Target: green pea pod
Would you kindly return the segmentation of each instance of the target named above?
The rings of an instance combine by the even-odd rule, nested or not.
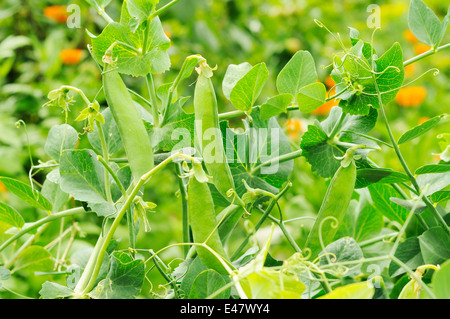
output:
[[[330,243],[331,243],[338,229],[331,226],[338,226],[334,223],[341,223],[348,207],[353,193],[356,179],[356,167],[353,161],[351,161],[345,165],[347,166],[340,166],[333,177],[329,185],[325,196],[312,229],[308,236],[305,245],[307,248],[311,249],[311,257],[315,258],[322,249],[320,238],[322,238],[324,247]],[[332,219],[333,216],[336,220]]]
[[[154,166],[153,151],[149,135],[148,135],[143,122],[135,106],[131,96],[119,73],[115,70],[113,65],[105,63],[103,75],[103,88],[106,99],[120,132],[133,176],[134,181],[137,182],[141,176],[151,170]]]
[[[217,223],[212,196],[209,188],[206,182],[201,184],[195,177],[191,175],[188,186],[188,205],[189,219],[194,241],[196,243],[203,243],[207,239],[206,244],[217,253],[224,258],[228,258],[221,241],[218,230],[215,228]],[[210,251],[205,248],[196,246],[197,252],[200,259],[206,266],[219,272],[219,273],[226,274],[228,273],[220,262]]]
[[[213,183],[219,192],[232,203],[234,197],[228,197],[227,193],[230,189],[235,191],[235,184],[225,154],[223,146],[223,140],[219,125],[218,106],[215,91],[211,79],[213,71],[204,60],[196,70],[199,74],[196,84],[194,92],[195,129],[196,135],[196,143],[201,152],[206,169],[208,173],[212,178]],[[242,200],[236,196],[235,202],[242,206]]]

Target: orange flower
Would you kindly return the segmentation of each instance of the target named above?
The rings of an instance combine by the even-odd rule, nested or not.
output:
[[[431,117],[421,117],[418,119],[418,123],[419,125],[431,119],[429,118]]]
[[[412,31],[408,29],[403,32],[403,37],[409,42],[413,44],[418,42],[418,40],[412,32]]]
[[[411,86],[413,87],[401,88],[399,91],[395,99],[398,104],[399,105],[406,108],[411,107],[417,107],[421,105],[424,100],[426,96],[427,92],[425,88],[420,86]]]
[[[300,137],[300,134],[302,130],[302,126],[301,119],[295,118],[292,118],[288,119],[285,125],[287,134],[291,139],[296,140]]]
[[[77,64],[81,61],[83,54],[83,50],[79,49],[65,49],[60,52],[60,56],[63,64],[72,65]]]
[[[7,189],[4,184],[0,181],[0,193],[3,193],[7,191]]]
[[[335,82],[331,77],[332,76],[327,76],[324,81],[325,84],[330,90],[333,86],[334,88]]]
[[[425,44],[421,43],[418,43],[414,45],[414,52],[418,55],[424,53],[429,50],[431,49],[431,47]]]
[[[415,69],[415,65],[413,62],[412,64],[408,64],[408,65],[404,67],[405,72],[407,76],[411,76],[414,73]]]
[[[67,21],[68,15],[67,10],[67,6],[63,5],[55,5],[51,6],[45,7],[43,12],[46,17],[57,23],[64,23]]]

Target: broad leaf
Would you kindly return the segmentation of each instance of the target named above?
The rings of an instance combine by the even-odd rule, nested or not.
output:
[[[319,297],[319,299],[372,299],[375,292],[374,287],[370,283],[366,282],[360,282],[358,283],[354,283],[339,287],[335,289],[331,292],[323,296]]]
[[[123,145],[122,139],[119,130],[113,117],[110,109],[108,106],[102,113],[105,123],[101,124],[107,150],[109,155],[115,154],[122,149]],[[103,154],[99,132],[96,125],[93,132],[87,134],[89,141],[92,146],[98,153]]]
[[[388,185],[384,184],[373,184],[368,187],[374,204],[374,207],[390,220],[400,222],[398,223],[403,224],[409,214],[409,211],[397,204],[392,202],[390,198],[398,195],[394,189]]]
[[[25,222],[22,216],[12,207],[8,205],[1,202],[0,203],[0,222],[3,222],[11,226],[16,227],[19,229],[25,224]]]
[[[105,279],[100,282],[89,295],[93,298],[98,299],[129,299],[133,298],[139,294],[144,281],[145,271],[144,261],[139,259],[133,260],[127,253],[116,251],[111,256],[111,261],[109,271]]]
[[[439,19],[436,15],[423,1],[419,0],[411,0],[409,9],[408,20],[408,24],[410,29],[415,36],[422,42],[432,47],[436,45],[440,39],[441,31],[441,23]]]
[[[232,64],[231,63],[228,67],[225,74],[222,84],[222,90],[224,94],[224,95],[228,100],[230,99],[230,95],[232,90],[236,84],[252,67],[252,65],[247,62],[244,62],[238,65]]]
[[[384,225],[383,216],[380,212],[377,211],[374,207],[370,205],[366,205],[359,213],[356,220],[355,227],[354,237],[356,241],[361,242],[371,237],[380,233]]]
[[[349,237],[345,237],[337,240],[326,246],[323,251],[320,252],[318,256],[323,255],[320,260],[320,265],[333,265],[333,263],[345,262],[352,261],[356,261],[361,259],[364,257],[361,249],[354,239]],[[352,267],[343,275],[348,276],[352,276],[360,274],[360,265],[352,265]],[[333,255],[325,255],[330,253]],[[339,268],[339,266],[336,267]]]
[[[75,292],[71,289],[65,286],[61,285],[57,283],[47,281],[42,284],[42,288],[39,292],[40,296],[44,299],[56,299],[60,298],[69,297],[73,295],[74,293]]]
[[[301,88],[309,84],[316,82],[318,78],[314,60],[311,54],[307,51],[297,51],[280,72],[277,77],[276,82],[276,86],[279,93],[288,93],[295,97],[296,97]]]
[[[447,261],[441,265],[440,269],[433,274],[432,281],[433,290],[435,294],[438,299],[450,299],[450,261]]]
[[[196,277],[192,285],[190,292],[189,299],[205,299],[209,296],[216,291],[220,289],[228,283],[224,278],[224,276],[211,269],[202,272]],[[230,296],[230,288],[221,293],[214,297],[214,299],[228,299]]]
[[[60,167],[60,186],[63,191],[71,195],[78,200],[88,202],[88,206],[100,216],[109,216],[115,212],[115,207],[106,200],[104,177],[104,167],[97,159],[97,155],[91,150],[67,150],[62,153]]]
[[[5,186],[7,188],[18,197],[25,202],[34,207],[48,211],[52,211],[52,206],[48,200],[38,191],[34,189],[34,191],[29,185],[17,180],[11,178],[5,177],[0,177],[0,182],[2,182]]]
[[[78,134],[76,130],[71,126],[67,124],[53,126],[50,130],[44,147],[45,152],[53,158],[58,161],[60,160],[60,156],[62,152],[67,149],[74,149],[78,142]]]
[[[444,115],[438,115],[427,121],[411,129],[406,132],[399,138],[398,143],[398,144],[402,144],[412,140],[422,135],[437,125],[440,121],[442,119],[446,116]]]
[[[306,113],[312,112],[325,103],[326,93],[326,89],[324,84],[319,82],[315,82],[307,85],[301,88],[296,96],[298,105],[301,112]]]
[[[14,265],[14,271],[24,270],[31,271],[49,271],[53,269],[54,263],[50,254],[44,247],[33,245],[28,247],[23,251],[19,255]]]
[[[357,178],[355,188],[363,188],[375,183],[383,183],[387,184],[405,182],[410,181],[407,175],[403,173],[394,171],[390,169],[378,168],[363,168],[357,170]]]
[[[272,117],[282,113],[286,113],[287,112],[287,108],[292,101],[293,97],[289,94],[280,94],[270,98],[262,105],[261,106],[260,115],[262,120],[266,120]]]
[[[450,236],[443,228],[439,227],[432,227],[417,238],[419,238],[420,246],[425,263],[430,264],[440,264],[449,259],[450,259]]]
[[[239,79],[233,88],[230,94],[230,100],[234,107],[239,110],[244,111],[250,111],[256,100],[260,94],[264,85],[268,78],[269,73],[266,66],[264,62],[261,62],[253,67],[243,76]]]

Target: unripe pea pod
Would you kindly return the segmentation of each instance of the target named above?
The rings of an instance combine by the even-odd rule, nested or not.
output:
[[[312,229],[309,234],[304,247],[311,249],[311,256],[314,258],[322,251],[322,243],[324,247],[330,243],[331,243],[337,231],[337,227],[341,222],[345,214],[350,202],[353,193],[356,180],[356,167],[353,161],[344,160],[334,175],[329,185],[324,199],[320,208]]]
[[[194,241],[196,243],[204,243],[208,246],[227,261],[227,255],[222,244],[218,229],[216,227],[217,223],[212,196],[209,188],[206,182],[199,182],[193,174],[190,178],[188,186],[188,203],[189,219]],[[228,273],[219,260],[207,248],[196,246],[198,256],[203,263],[208,267],[222,274],[228,274]]]
[[[219,125],[218,106],[215,91],[211,79],[214,70],[208,66],[204,60],[196,70],[199,75],[195,86],[194,97],[195,125],[196,143],[201,152],[205,167],[219,193],[230,201],[240,206],[244,205],[242,201],[237,194],[232,174],[225,155],[223,144],[223,140]],[[229,196],[230,189],[234,192],[235,196]],[[214,150],[214,156],[210,156],[211,154],[210,150]]]
[[[111,53],[112,47],[105,55],[104,59],[105,65],[103,75],[103,88],[106,99],[119,130],[122,139],[134,180],[136,182],[146,173],[154,167],[153,151],[151,141],[132,98],[128,90],[121,77],[115,68]]]

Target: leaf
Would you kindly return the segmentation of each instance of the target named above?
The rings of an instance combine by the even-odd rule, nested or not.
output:
[[[174,277],[181,279],[180,289],[184,294],[187,299],[190,294],[192,285],[194,281],[201,272],[208,270],[208,269],[201,261],[198,256],[193,259],[188,259],[183,262],[179,267],[175,269],[176,273],[174,273]]]
[[[450,184],[450,172],[444,172],[440,173],[424,174],[417,176],[416,180],[419,185],[420,189],[425,190],[425,195],[428,196],[436,192],[441,190],[446,187]]]
[[[152,12],[153,7],[157,4],[159,0],[127,0],[127,5],[128,11],[131,16],[136,18],[141,22],[145,20],[149,17]]]
[[[280,94],[270,98],[262,105],[261,106],[260,111],[260,115],[262,120],[266,120],[272,117],[282,113],[286,113],[287,112],[287,108],[292,101],[293,97],[289,94]]]
[[[384,184],[373,184],[368,187],[373,203],[374,207],[390,220],[400,222],[398,223],[403,224],[409,214],[409,211],[399,205],[392,202],[389,198],[397,196],[396,192],[393,188],[388,185]]]
[[[276,81],[276,86],[279,94],[288,93],[295,97],[296,97],[301,88],[309,84],[316,82],[318,78],[316,71],[314,60],[310,52],[301,50],[295,53],[294,55],[283,68],[278,75]]]
[[[438,115],[427,121],[411,129],[406,132],[399,138],[398,143],[398,144],[402,144],[412,140],[420,136],[430,130],[434,127],[439,123],[441,119],[445,117],[445,115]]]
[[[52,213],[58,212],[62,209],[69,198],[69,195],[61,190],[59,184],[53,182],[47,178],[44,182],[41,192],[43,193],[41,194],[50,201],[52,205]]]
[[[442,201],[445,201],[450,199],[450,190],[445,190],[443,191],[439,191],[434,193],[429,196],[430,200],[434,203],[438,203]]]
[[[222,84],[222,90],[223,92],[225,97],[229,100],[230,100],[230,95],[232,90],[236,84],[252,67],[252,65],[247,62],[244,62],[238,65],[232,64],[231,63],[228,67],[224,76],[224,78]]]
[[[323,296],[319,297],[319,299],[372,299],[373,295],[374,295],[375,291],[374,287],[368,282],[357,282],[359,283],[354,283],[339,287],[335,289],[331,292]]]
[[[110,155],[114,154],[121,150],[123,146],[123,142],[117,125],[112,115],[110,108],[108,106],[102,113],[105,122],[101,125],[108,153]],[[87,134],[88,139],[90,143],[95,150],[101,154],[103,154],[98,128],[96,125],[93,132]]]
[[[418,237],[423,258],[426,264],[440,264],[444,262],[450,258],[450,236],[445,230],[438,226],[429,229],[422,234]]]
[[[224,276],[211,269],[209,269],[200,273],[195,279],[192,285],[190,292],[189,299],[206,299],[210,295],[221,288],[227,284],[227,282],[224,278]],[[230,288],[221,293],[214,297],[214,299],[228,299],[230,296]]]
[[[354,237],[357,242],[361,242],[371,237],[380,233],[384,225],[383,216],[380,212],[377,211],[374,207],[370,205],[366,205],[359,213],[356,220],[355,227],[355,232]]]
[[[438,42],[440,37],[441,31],[441,23],[439,19],[436,15],[423,1],[419,0],[411,0],[409,9],[408,20],[408,24],[410,29],[415,36],[422,42],[429,46],[434,47]]]
[[[10,270],[2,266],[0,266],[0,290],[2,287],[2,281],[7,280],[11,277],[11,273]]]
[[[106,199],[104,177],[104,167],[97,159],[97,155],[91,150],[68,150],[63,152],[60,165],[60,186],[63,191],[73,196],[76,200],[88,202],[88,206],[100,216],[109,216],[115,212],[115,208]]]
[[[410,211],[414,210],[415,214],[420,214],[425,211],[427,207],[426,204],[420,201],[414,200],[407,200],[399,198],[394,197],[390,197],[390,200],[395,203]]]
[[[433,290],[435,294],[438,299],[450,299],[450,261],[446,261],[441,265],[440,269],[433,274],[432,280],[432,284]]]
[[[116,251],[112,253],[109,271],[105,279],[100,282],[89,294],[92,298],[99,299],[130,299],[139,294],[144,281],[145,271],[144,261],[139,259],[134,260],[125,252]]]
[[[28,247],[23,251],[20,254],[14,264],[14,273],[20,270],[35,271],[49,271],[53,268],[54,264],[52,260],[49,252],[41,246],[34,245]]]
[[[0,222],[3,222],[13,227],[17,227],[18,229],[22,228],[25,223],[25,222],[22,216],[12,207],[8,205],[1,202],[0,203]]]
[[[60,125],[54,125],[50,130],[45,144],[44,149],[47,154],[53,158],[58,161],[60,160],[60,155],[63,150],[70,149],[74,149],[78,142],[78,134],[76,130],[71,126],[67,124]]]
[[[25,202],[34,207],[40,209],[47,211],[52,211],[52,206],[48,200],[38,191],[32,189],[29,185],[17,180],[11,178],[0,176],[0,180],[4,185],[7,188],[18,197]]]
[[[114,42],[118,41],[130,46],[144,53],[139,53],[125,45],[119,44],[114,47],[114,58],[117,58],[117,62],[118,72],[134,76],[143,76],[151,72],[156,74],[164,72],[170,68],[170,60],[166,51],[170,46],[170,40],[165,34],[158,16],[153,19],[148,27],[148,40],[146,44],[146,48],[144,48],[145,28],[140,28],[134,32],[130,28],[128,24],[130,17],[127,10],[126,1],[122,6],[121,23],[114,22],[110,23],[105,27],[100,35],[96,37],[92,36],[93,53],[95,58],[100,65],[104,65],[102,58],[106,51]]]
[[[403,173],[394,171],[390,169],[378,168],[362,168],[357,170],[357,177],[356,184],[355,188],[363,188],[375,183],[383,183],[388,184],[404,182],[410,181],[407,175]]]
[[[305,289],[305,285],[301,282],[297,276],[273,270],[269,268],[265,268],[259,271],[254,272],[245,277],[244,283],[248,285],[250,291],[247,292],[251,299],[301,299],[301,295]]]
[[[253,67],[243,76],[239,79],[233,88],[230,94],[230,100],[234,107],[239,110],[244,111],[250,111],[256,100],[260,94],[264,85],[268,78],[269,73],[266,66],[264,62],[261,62]]]
[[[44,299],[56,299],[60,298],[69,297],[73,295],[74,291],[71,289],[65,286],[61,285],[57,283],[47,281],[42,284],[42,288],[39,292],[40,296]]]
[[[418,237],[411,237],[400,243],[395,252],[394,255],[396,257],[402,262],[410,268],[415,269],[419,266],[424,264],[424,262],[421,251]],[[389,265],[389,276],[394,277],[401,275],[407,272],[395,262],[391,261]]]
[[[448,164],[431,164],[429,165],[425,165],[423,166],[418,168],[414,173],[416,175],[427,174],[434,173],[438,173],[449,172],[450,170],[450,165]]]
[[[320,82],[316,82],[307,85],[301,88],[296,96],[298,105],[301,112],[305,113],[309,113],[315,110],[326,102],[326,89],[324,84]]]
[[[320,259],[319,265],[332,265],[335,263],[353,261],[359,260],[363,258],[363,253],[361,249],[357,243],[353,238],[348,237],[344,238],[341,238],[333,242],[325,247],[318,255],[319,256],[323,255]],[[348,270],[345,274],[345,276],[357,276],[360,272],[360,265],[352,265],[351,269]],[[334,255],[325,255],[323,254],[330,253]]]

